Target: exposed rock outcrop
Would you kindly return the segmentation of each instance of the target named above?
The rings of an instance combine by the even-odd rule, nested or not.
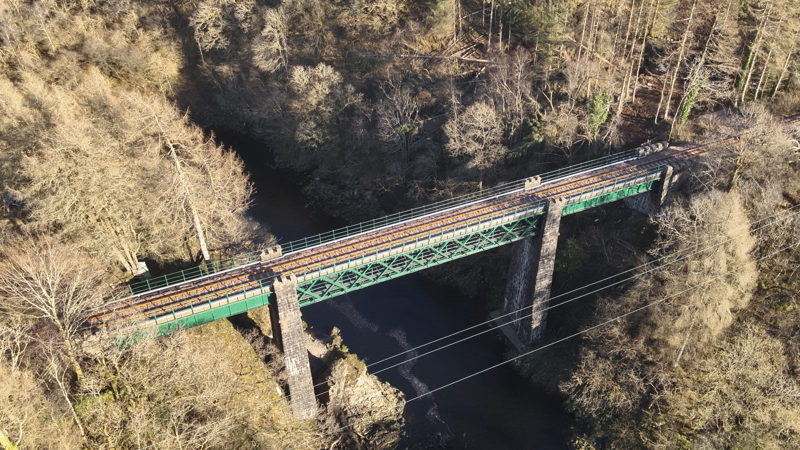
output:
[[[359,449],[396,449],[403,427],[403,413],[404,401],[403,394],[388,383],[382,382],[375,376],[367,373],[366,366],[355,355],[340,352],[341,358],[335,359],[328,372],[327,379],[328,387],[327,422],[324,426],[332,432],[341,435],[336,448]]]

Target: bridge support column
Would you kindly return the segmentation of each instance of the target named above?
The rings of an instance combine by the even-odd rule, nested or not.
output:
[[[278,347],[283,351],[288,375],[288,382],[291,408],[294,416],[299,419],[308,419],[316,416],[317,408],[306,343],[306,336],[302,326],[301,314],[296,290],[297,282],[296,277],[292,275],[278,277],[273,285],[276,302],[269,305],[274,338]]]
[[[503,321],[515,320],[512,325],[520,338],[526,345],[541,339],[546,325],[547,311],[542,310],[548,306],[562,211],[565,203],[563,199],[549,201],[545,215],[540,220],[540,227],[536,236],[527,238],[514,244],[513,255],[511,261],[503,310],[505,314],[518,311]]]
[[[667,166],[662,175],[662,179],[660,182],[660,186],[656,189],[623,199],[624,204],[631,209],[647,215],[657,214],[665,203],[668,196],[673,185],[673,175],[674,171],[672,166]]]

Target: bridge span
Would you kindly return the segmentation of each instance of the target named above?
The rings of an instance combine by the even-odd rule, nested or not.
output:
[[[522,340],[529,344],[540,338],[547,320],[543,309],[548,305],[560,221],[563,216],[622,199],[630,206],[650,214],[660,209],[678,176],[678,172],[696,158],[715,152],[723,156],[728,145],[739,140],[738,136],[706,144],[670,147],[665,143],[646,145],[573,166],[296,241],[203,266],[126,285],[112,295],[85,325],[93,334],[105,330],[118,337],[135,337],[141,334],[163,336],[183,328],[192,327],[269,305],[276,343],[284,351],[294,414],[302,418],[313,417],[316,407],[299,307],[305,306],[485,250],[516,242],[510,267],[504,307],[505,313],[513,313],[513,326]],[[787,120],[787,125],[800,125],[800,116]]]
[[[429,267],[536,235],[549,203],[561,199],[563,216],[593,207],[655,190],[664,192],[653,197],[653,202],[661,203],[668,187],[667,175],[693,159],[718,149],[738,138],[732,138],[706,145],[668,148],[662,143],[640,147],[595,160],[400,213],[215,263],[211,270],[201,267],[133,283],[109,300],[86,324],[93,329],[117,328],[124,323],[139,329],[158,327],[158,335],[165,335],[184,327],[190,327],[227,317],[269,304],[274,295],[272,286],[277,277],[293,275],[296,279],[299,304],[305,306]]]

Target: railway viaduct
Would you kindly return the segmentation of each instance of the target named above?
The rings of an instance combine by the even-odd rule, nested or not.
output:
[[[647,145],[537,176],[299,240],[204,266],[130,284],[115,292],[86,324],[93,333],[108,332],[118,336],[134,336],[149,331],[161,336],[268,305],[276,342],[284,352],[293,413],[300,418],[311,418],[317,411],[300,310],[304,306],[446,262],[506,244],[514,245],[504,305],[505,313],[514,313],[514,328],[524,344],[540,340],[546,323],[546,317],[561,217],[621,199],[630,207],[650,215],[659,210],[693,160],[712,152],[723,152],[738,136],[709,144],[671,147],[664,143]],[[797,117],[787,123],[797,125],[800,121]]]

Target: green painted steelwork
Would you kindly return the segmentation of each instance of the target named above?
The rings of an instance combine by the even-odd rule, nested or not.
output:
[[[306,306],[395,278],[516,241],[536,234],[536,223],[541,216],[537,214],[513,222],[466,234],[377,260],[298,283],[297,290],[301,307]],[[260,295],[202,311],[194,312],[194,305],[190,305],[193,314],[159,323],[157,337],[165,336],[183,328],[189,328],[229,317],[268,305],[274,294],[268,291]],[[628,197],[651,191],[657,180],[648,180],[646,182],[566,205],[561,213],[565,216]]]
[[[246,312],[270,304],[270,298],[274,296],[274,293],[268,291],[262,294],[242,300],[231,302],[225,305],[219,306],[190,314],[184,317],[176,318],[157,324],[158,328],[157,337],[161,337],[171,334],[180,329],[193,327]],[[268,286],[265,290],[269,290]]]
[[[575,213],[598,206],[643,193],[652,191],[654,184],[658,183],[659,179],[653,179],[640,184],[603,194],[578,202],[566,205],[562,211],[562,215],[567,215]]]
[[[395,242],[396,247],[383,250],[376,254],[363,253],[359,259],[298,274],[298,298],[301,307],[309,305],[408,274],[535,235],[538,221],[542,217],[544,204],[539,200],[522,210],[516,209],[500,215],[494,215],[453,226],[443,227],[430,232],[422,241]],[[155,333],[158,337],[170,334],[180,329],[193,327],[238,314],[269,304],[272,297],[271,279],[263,279],[253,291],[233,288],[205,302],[199,300],[180,311],[173,311],[151,319],[149,325],[139,326],[133,335],[148,333],[146,329],[157,326]],[[659,182],[662,172],[657,168],[632,174],[567,198],[561,215],[571,214],[624,198],[651,191]]]
[[[516,241],[535,234],[536,226],[541,213],[473,231],[455,232],[453,237],[424,245],[409,244],[396,253],[389,252],[387,256],[373,260],[368,259],[363,263],[327,274],[315,277],[307,281],[299,281],[297,288],[300,305],[307,306],[337,296],[437,265]]]
[[[430,244],[413,248],[379,259],[348,267],[305,281],[298,282],[297,290],[301,307],[312,304],[385,281],[516,241],[535,234],[537,223],[542,213],[533,214],[514,221],[459,235]],[[582,200],[575,199],[563,208],[562,215],[571,214],[627,197],[650,191],[659,178],[645,179],[640,183]]]
[[[173,311],[169,314],[158,318],[154,317],[150,322],[155,323],[155,327],[134,327],[118,334],[115,338],[116,344],[120,346],[128,346],[142,339],[163,337],[174,333],[182,329],[194,327],[243,313],[261,307],[269,305],[274,297],[274,293],[270,291],[270,287],[268,286],[262,289],[262,293],[243,300],[229,302],[223,305],[205,309],[201,311],[195,311],[195,308],[201,308],[199,303],[190,306],[191,314],[176,316],[182,313]]]
[[[466,194],[408,210],[337,229],[317,235],[281,244],[284,255],[343,238],[419,217],[523,188],[526,180],[518,180],[476,192]],[[237,255],[228,259],[213,261],[210,268],[204,265],[200,265],[177,272],[134,282],[124,286],[117,292],[113,293],[109,300],[122,298],[181,283],[185,281],[259,261],[263,250]],[[543,183],[573,174],[619,162],[637,156],[639,149],[635,148],[541,174],[539,175]]]

